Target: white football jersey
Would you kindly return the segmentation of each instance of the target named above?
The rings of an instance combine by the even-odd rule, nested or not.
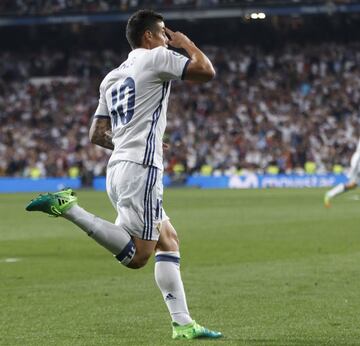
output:
[[[148,166],[154,166],[163,170],[163,155],[162,142],[166,124],[166,116],[171,80],[182,78],[189,60],[188,58],[164,47],[158,47],[151,50],[139,48],[129,52],[128,59],[117,68],[113,70],[105,77],[100,86],[100,96],[98,106],[94,117],[111,117],[114,149],[109,162],[121,160],[131,161]]]

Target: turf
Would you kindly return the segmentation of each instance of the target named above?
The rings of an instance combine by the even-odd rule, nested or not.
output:
[[[322,205],[323,189],[285,190],[205,190],[169,189],[165,195],[166,209],[181,238],[182,272],[192,317],[207,327],[222,331],[226,337],[217,341],[191,341],[197,345],[359,345],[360,335],[359,321],[360,301],[360,257],[359,202],[355,191],[337,198],[332,209],[326,210]],[[67,221],[48,217],[44,214],[24,212],[24,207],[33,194],[3,194],[0,198],[0,345],[173,345],[190,343],[186,341],[172,341],[168,313],[153,279],[153,259],[145,269],[135,271],[122,267],[105,251]],[[112,221],[115,214],[104,192],[79,191],[82,206]],[[12,257],[19,261],[10,262]]]

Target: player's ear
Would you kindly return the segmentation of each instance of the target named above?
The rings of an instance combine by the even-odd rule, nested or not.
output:
[[[146,30],[143,35],[142,38],[142,46],[146,48],[152,48],[152,41],[153,35],[151,31],[150,30]]]
[[[152,32],[150,30],[146,30],[144,34],[145,39],[147,40],[151,40],[153,36]]]

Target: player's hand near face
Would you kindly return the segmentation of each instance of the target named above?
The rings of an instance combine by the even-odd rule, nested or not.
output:
[[[193,43],[187,36],[180,32],[179,31],[175,32],[166,27],[165,30],[166,34],[168,35],[169,39],[168,43],[173,47],[176,48],[184,48],[184,45],[189,44],[193,44]]]
[[[175,32],[165,26],[165,31],[169,38],[168,44],[175,48],[180,48],[185,50],[188,54],[190,58],[190,62],[187,67],[184,78],[186,80],[197,82],[205,82],[209,81],[215,77],[215,71],[212,64],[208,58],[187,36],[180,32]]]

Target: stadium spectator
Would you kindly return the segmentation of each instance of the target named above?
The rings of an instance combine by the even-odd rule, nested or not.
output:
[[[206,52],[215,63],[218,72],[216,80],[207,85],[186,84],[174,83],[168,114],[168,140],[171,145],[166,154],[165,170],[170,174],[197,173],[210,165],[212,174],[229,174],[249,170],[264,172],[275,165],[280,172],[304,172],[306,162],[314,162],[317,172],[333,171],[333,166],[340,165],[346,167],[355,148],[359,134],[360,74],[360,43],[345,44],[328,44],[303,46],[287,45],[280,50],[265,52],[253,46],[239,48],[233,47],[221,48],[207,47]],[[110,51],[99,53],[87,51],[74,52],[70,55],[60,52],[41,51],[24,57],[17,53],[0,52],[0,156],[5,159],[0,162],[0,175],[25,176],[30,174],[29,167],[38,167],[41,176],[68,176],[70,167],[77,167],[81,176],[91,177],[104,174],[108,155],[106,151],[89,146],[87,135],[89,123],[97,104],[97,86],[99,82],[95,76],[103,76],[121,61],[127,52],[120,54]]]

